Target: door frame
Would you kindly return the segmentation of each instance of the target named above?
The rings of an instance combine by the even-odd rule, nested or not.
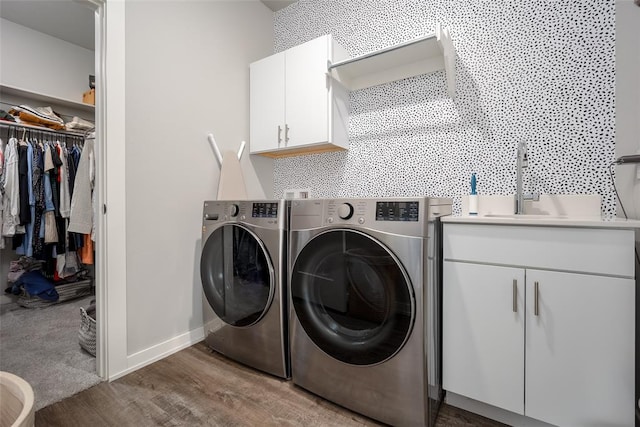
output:
[[[95,112],[96,134],[96,170],[95,185],[97,209],[95,213],[96,243],[96,312],[97,373],[101,378],[111,381],[127,373],[126,255],[125,161],[125,1],[75,0],[93,9],[95,13],[95,72],[96,94]]]

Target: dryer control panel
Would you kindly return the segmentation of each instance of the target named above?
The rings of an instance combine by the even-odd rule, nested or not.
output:
[[[383,198],[377,199],[367,198],[354,198],[294,201],[291,213],[291,228],[296,229],[313,228],[319,226],[351,226],[362,227],[401,235],[420,236],[428,236],[428,224],[438,217],[451,214],[451,200],[445,199],[422,197],[409,197]]]
[[[254,218],[278,218],[278,202],[252,202],[252,211],[251,216]]]
[[[234,222],[251,224],[266,228],[276,229],[285,227],[286,223],[284,218],[286,212],[284,200],[243,200],[239,201],[205,201],[203,208],[203,227],[225,222]]]

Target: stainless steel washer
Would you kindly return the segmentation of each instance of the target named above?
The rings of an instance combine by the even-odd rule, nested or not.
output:
[[[200,268],[203,290],[203,307],[205,342],[214,350],[249,366],[279,377],[286,378],[290,377],[289,358],[286,287],[285,283],[287,206],[284,200],[261,200],[257,201],[205,201],[203,212],[203,245]]]
[[[372,199],[292,200],[290,223],[290,299],[292,380],[296,384],[340,405],[391,425],[433,425],[442,398],[441,377],[441,228],[439,217],[451,213],[451,200],[419,197],[415,198]]]

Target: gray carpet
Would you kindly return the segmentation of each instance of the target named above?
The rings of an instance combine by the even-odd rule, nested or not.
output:
[[[88,307],[94,296],[89,296],[42,308],[24,308],[14,303],[0,305],[0,370],[10,372],[23,378],[32,386],[35,396],[35,411],[77,393],[101,382],[96,373],[96,359],[88,353],[81,349],[78,343],[78,332],[81,320],[80,307]]]

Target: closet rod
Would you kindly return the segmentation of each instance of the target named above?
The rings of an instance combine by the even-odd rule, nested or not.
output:
[[[14,123],[6,121],[0,122],[0,127],[9,129],[14,128],[17,130],[22,130],[24,129],[37,131],[45,133],[67,135],[81,137],[85,136],[86,132],[82,131],[57,130],[39,126],[30,125],[23,123]]]

